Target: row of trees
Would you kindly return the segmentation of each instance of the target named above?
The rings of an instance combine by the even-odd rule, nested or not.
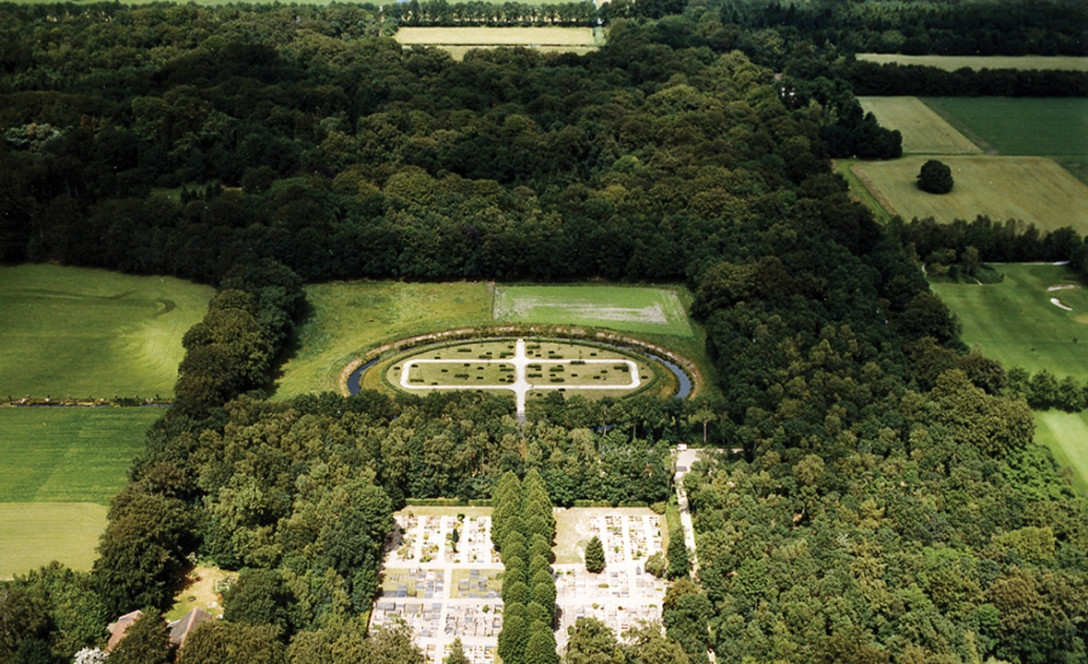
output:
[[[543,480],[538,472],[530,470],[521,482],[513,472],[506,472],[496,485],[492,519],[492,541],[503,543],[499,548],[504,566],[502,595],[503,601],[503,625],[498,637],[498,653],[503,661],[531,664],[558,664],[553,627],[556,614],[556,586],[550,565],[555,526],[551,500]]]

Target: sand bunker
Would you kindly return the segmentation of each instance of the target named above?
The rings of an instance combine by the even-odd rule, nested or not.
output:
[[[1059,284],[1048,287],[1048,292],[1058,291],[1063,290],[1077,289],[1079,287],[1074,284]]]
[[[1073,311],[1072,307],[1070,307],[1061,302],[1058,298],[1050,298],[1050,303],[1066,311]]]

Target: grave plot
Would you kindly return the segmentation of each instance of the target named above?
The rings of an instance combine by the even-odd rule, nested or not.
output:
[[[557,515],[556,575],[558,618],[557,643],[561,650],[567,641],[567,629],[582,617],[596,617],[620,635],[643,621],[659,620],[667,583],[647,573],[644,568],[645,559],[651,555],[663,551],[663,532],[662,517],[644,508],[611,509],[607,508],[565,509]],[[585,570],[584,547],[594,535],[600,538],[606,554],[606,566],[603,572],[594,575]]]
[[[386,555],[382,576],[381,594],[375,603],[371,615],[371,629],[402,619],[410,627],[429,662],[440,663],[447,655],[454,639],[461,638],[466,655],[473,664],[492,664],[502,623],[501,574],[503,567],[490,542],[490,508],[413,507],[394,515],[396,529]]]

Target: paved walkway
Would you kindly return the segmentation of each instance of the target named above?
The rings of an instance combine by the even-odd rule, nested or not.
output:
[[[480,385],[470,384],[417,385],[409,382],[411,367],[424,364],[465,364],[465,358],[443,359],[412,359],[404,363],[399,386],[408,390],[509,390],[515,393],[517,414],[519,418],[524,418],[526,397],[530,390],[636,390],[641,384],[636,362],[626,359],[551,359],[531,358],[527,356],[525,340],[519,338],[516,342],[515,355],[511,358],[487,359],[474,359],[470,363],[514,365],[515,373],[515,381],[511,384]],[[527,378],[528,374],[527,368],[529,364],[542,365],[570,364],[574,362],[585,364],[626,364],[632,381],[628,384],[620,385],[579,385],[547,383],[530,383]]]
[[[690,449],[677,452],[675,481],[681,522],[684,534],[685,543],[689,550],[692,567],[692,575],[697,577],[698,569],[698,563],[692,517],[689,510],[688,498],[683,486],[683,479],[694,462],[698,460],[702,450],[698,449]]]

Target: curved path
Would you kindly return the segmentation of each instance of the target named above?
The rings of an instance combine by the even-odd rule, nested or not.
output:
[[[511,384],[478,385],[460,384],[422,385],[409,383],[410,368],[417,365],[428,364],[462,364],[466,361],[462,358],[448,359],[412,359],[405,362],[401,372],[400,387],[407,390],[509,390],[515,392],[517,416],[524,419],[526,398],[529,390],[635,390],[642,384],[635,361],[624,359],[549,359],[531,358],[527,356],[525,340],[521,338],[516,340],[515,355],[510,358],[472,360],[472,363],[505,364],[513,365],[515,372],[515,381]],[[582,364],[627,364],[631,382],[623,385],[579,385],[544,383],[530,383],[527,378],[527,368],[529,364],[569,364],[576,361]]]

